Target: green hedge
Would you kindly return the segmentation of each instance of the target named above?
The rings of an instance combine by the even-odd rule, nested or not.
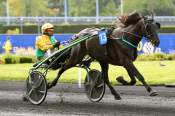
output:
[[[158,31],[161,33],[175,33],[175,27],[173,26],[169,26],[171,27],[165,26],[167,27],[160,27],[162,28]]]
[[[19,56],[12,54],[1,54],[0,57],[0,65],[1,63],[4,64],[9,64],[24,63],[32,63],[36,62],[36,58],[33,56]],[[138,55],[137,60],[140,61],[155,61],[170,60],[175,60],[175,54],[169,54],[157,53],[155,54],[146,55],[144,54]]]
[[[138,55],[137,60],[140,61],[156,61],[169,60],[175,60],[175,54],[169,54],[159,53],[155,53],[157,54],[152,54],[148,55],[144,54]]]
[[[82,30],[83,29],[90,27],[111,27],[111,25],[107,24],[109,25],[105,24],[97,25],[93,24],[95,25],[55,25],[55,33],[76,33]],[[31,25],[27,26],[24,26],[23,29],[23,33],[30,34],[38,33],[38,26],[36,25]],[[20,30],[20,26],[2,26],[0,29],[0,33],[5,33],[9,30],[13,30],[18,29]],[[164,33],[174,33],[175,31],[175,27],[162,27],[159,32]]]
[[[5,64],[9,64],[24,63],[32,63],[36,62],[36,58],[32,56],[20,56],[12,54],[1,54],[0,57],[0,63]]]
[[[82,30],[83,29],[90,27],[109,27],[112,25],[55,25],[55,33],[76,33]],[[36,25],[30,25],[28,26],[23,26],[23,33],[30,34],[38,33],[38,26]],[[9,30],[21,29],[20,28],[20,26],[3,26],[3,29],[0,29],[0,33],[5,33]]]

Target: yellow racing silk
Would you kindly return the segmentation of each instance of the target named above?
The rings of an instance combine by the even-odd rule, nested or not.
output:
[[[54,36],[50,37],[46,35],[40,35],[42,36],[38,36],[36,40],[35,45],[36,50],[35,53],[37,57],[43,57],[44,56],[46,51],[50,49],[54,49],[53,44],[57,42],[57,40],[53,37]]]

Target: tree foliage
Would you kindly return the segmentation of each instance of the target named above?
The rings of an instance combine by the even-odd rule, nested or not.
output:
[[[153,11],[154,13],[155,14],[159,16],[174,16],[175,14],[175,1],[173,0],[124,0],[124,12],[127,13],[132,12],[130,11],[136,10],[141,12],[145,14],[146,13],[149,11]]]
[[[6,11],[5,13],[6,10],[6,6],[5,8],[6,4],[6,0],[0,0],[0,16],[5,16],[6,15]]]
[[[72,16],[95,16],[96,14],[95,10],[96,8],[95,0],[74,0],[74,2],[70,1],[72,2],[69,1],[69,15]]]
[[[25,9],[26,11],[25,7],[24,0],[8,0],[9,10],[9,15],[12,16],[25,16]],[[17,3],[19,4],[16,4]]]
[[[6,2],[8,2],[9,8],[9,15],[12,16],[64,16],[64,0],[0,0],[0,16],[6,16],[7,14],[7,6]],[[164,15],[165,16],[174,16],[175,14],[175,0],[123,0],[124,5],[123,9],[125,13],[129,13],[135,10],[136,10],[143,13],[147,13],[148,10],[153,11],[156,15],[160,16]],[[96,14],[96,0],[67,0],[68,6],[68,15],[71,16],[95,16]],[[120,1],[122,0],[98,0],[99,2],[99,15],[102,16],[113,16],[120,15]]]
[[[99,4],[100,8],[99,7],[100,16],[110,16],[119,15],[120,13],[119,4],[118,4],[113,0],[99,0]]]

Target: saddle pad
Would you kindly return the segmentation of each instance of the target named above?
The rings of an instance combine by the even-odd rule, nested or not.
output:
[[[98,30],[99,43],[100,45],[104,45],[107,44],[107,40],[106,31],[104,30],[100,30],[99,32]]]

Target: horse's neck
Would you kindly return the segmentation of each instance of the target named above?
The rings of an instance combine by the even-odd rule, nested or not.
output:
[[[130,25],[123,27],[119,27],[114,30],[115,31],[113,32],[118,34],[116,35],[120,37],[123,36],[123,34],[127,36],[129,36],[134,39],[134,38],[141,39],[142,38],[142,34],[138,24],[134,24],[136,25]]]
[[[125,39],[124,41],[126,40],[127,42],[136,46],[138,45],[142,38],[140,31],[141,31],[139,25],[137,24],[133,25],[129,25],[125,27],[121,27],[114,29],[113,34],[112,32],[111,38],[114,39],[114,38],[117,39],[115,38],[120,39]]]

